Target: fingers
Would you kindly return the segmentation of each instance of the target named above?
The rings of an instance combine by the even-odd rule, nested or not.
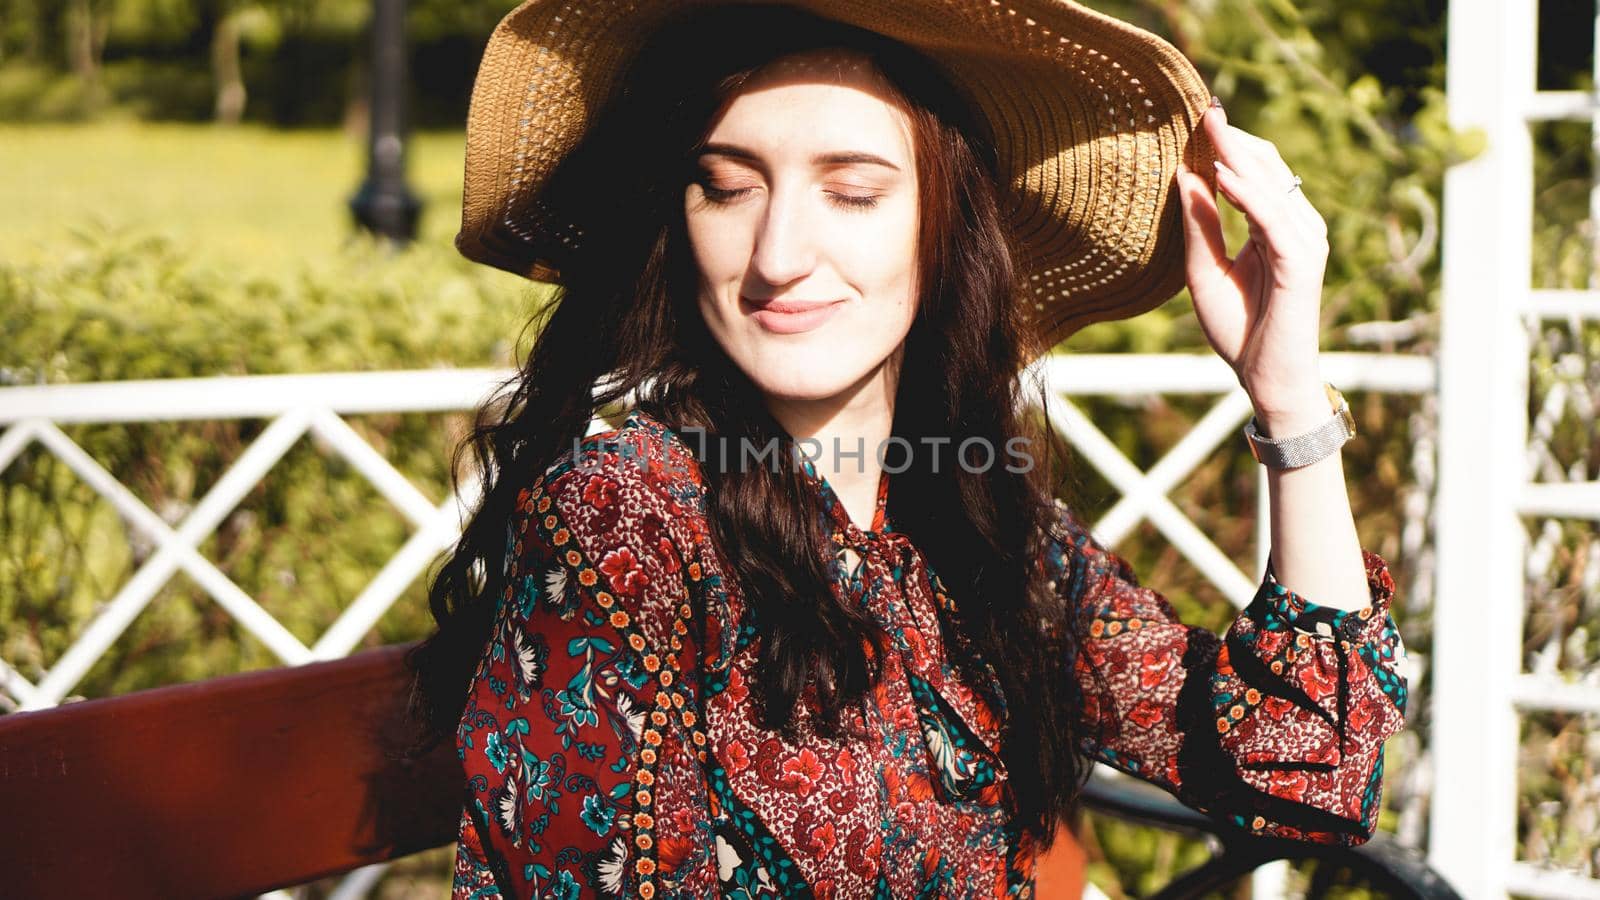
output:
[[[1327,230],[1325,222],[1300,189],[1292,189],[1295,176],[1273,143],[1227,124],[1226,111],[1219,105],[1215,105],[1203,115],[1202,122],[1217,152],[1218,186],[1228,200],[1248,216],[1254,232],[1276,252],[1290,251],[1303,243],[1315,244],[1326,239]]]
[[[1208,181],[1179,163],[1176,185],[1183,211],[1185,274],[1195,312],[1204,333],[1225,360],[1236,360],[1249,324],[1257,314],[1258,300],[1255,291],[1245,290],[1239,279],[1242,273],[1228,256],[1216,198]],[[1254,253],[1247,242],[1240,256]]]
[[[1214,105],[1202,116],[1202,125],[1206,128],[1221,161],[1235,172],[1246,177],[1271,177],[1282,176],[1286,184],[1289,180],[1289,168],[1277,154],[1276,147],[1269,142],[1229,124],[1225,109],[1220,105]]]
[[[1217,152],[1218,185],[1226,197],[1257,224],[1270,231],[1275,223],[1290,224],[1292,220],[1286,190],[1282,196],[1274,196],[1266,186],[1275,184],[1288,185],[1293,181],[1288,167],[1277,157],[1275,147],[1271,158],[1259,147],[1260,139],[1228,124],[1225,110],[1219,105],[1215,105],[1205,113],[1202,122]]]
[[[1230,261],[1227,256],[1226,242],[1215,197],[1204,179],[1180,163],[1177,178],[1177,187],[1184,213],[1183,220],[1185,243],[1186,277],[1191,285],[1204,283],[1226,270]]]

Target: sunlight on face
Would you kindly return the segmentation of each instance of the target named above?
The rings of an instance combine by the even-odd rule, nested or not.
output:
[[[749,79],[711,132],[685,196],[688,234],[700,276],[698,305],[711,333],[738,367],[769,399],[814,400],[850,396],[879,386],[892,397],[887,363],[909,331],[916,305],[917,182],[910,120],[865,57],[816,51],[779,60]]]

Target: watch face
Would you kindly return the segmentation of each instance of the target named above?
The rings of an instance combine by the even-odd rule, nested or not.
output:
[[[1330,383],[1325,382],[1325,390],[1334,411],[1339,417],[1344,425],[1348,436],[1353,437],[1356,433],[1355,423],[1347,402],[1341,393]]]
[[[1339,416],[1350,438],[1356,436],[1356,428],[1354,420],[1347,405],[1340,405],[1338,412]]]

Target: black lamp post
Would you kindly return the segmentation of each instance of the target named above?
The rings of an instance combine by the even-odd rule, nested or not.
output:
[[[404,30],[404,0],[373,0],[370,117],[368,171],[364,182],[350,201],[350,207],[359,225],[381,236],[404,244],[415,237],[421,203],[408,187],[405,180],[404,115],[406,80],[406,46]]]

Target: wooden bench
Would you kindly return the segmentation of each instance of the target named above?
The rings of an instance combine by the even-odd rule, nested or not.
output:
[[[249,897],[454,842],[463,789],[454,747],[447,743],[419,762],[404,759],[407,645],[359,653],[347,659],[238,675],[0,718],[0,896],[26,898],[115,896],[121,898]],[[1413,855],[1382,837],[1354,850],[1240,839],[1150,785],[1091,781],[1084,799],[1090,809],[1163,828],[1218,835],[1221,851],[1210,863],[1172,882],[1162,897],[1196,897],[1274,858],[1318,859],[1318,872],[1350,870],[1385,896],[1451,899],[1457,896]],[[1083,855],[1069,831],[1041,864],[1038,896],[1076,898],[1082,894]]]
[[[446,744],[417,765],[398,758],[407,682],[403,667],[404,647],[390,647],[324,663],[244,674],[0,718],[0,820],[6,823],[0,845],[0,896],[159,898],[250,896],[453,842],[463,792],[454,746]]]

